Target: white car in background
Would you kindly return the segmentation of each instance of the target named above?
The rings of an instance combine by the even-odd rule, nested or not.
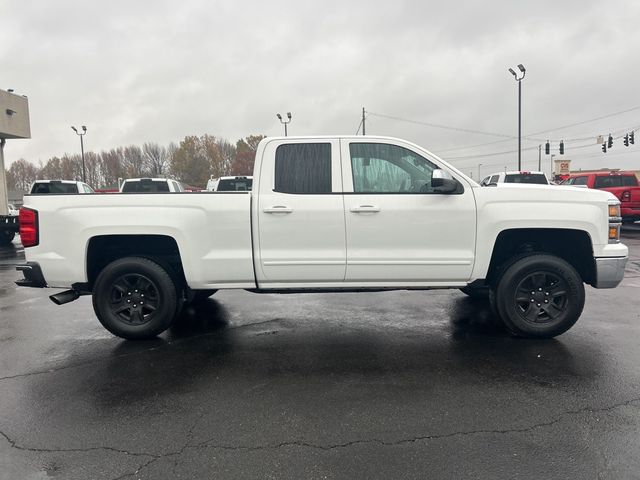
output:
[[[211,178],[208,182],[206,188],[207,191],[248,191],[252,190],[253,176],[224,176],[217,178]]]
[[[122,193],[153,193],[162,192],[167,193],[184,192],[185,190],[181,183],[173,179],[161,178],[133,178],[124,180],[119,191]]]
[[[513,183],[536,184],[548,185],[550,184],[544,172],[538,171],[509,171],[507,172],[499,172],[486,176],[480,183],[481,186],[497,185],[499,183]]]
[[[11,216],[18,216],[19,214],[19,208],[18,208],[12,204],[8,204],[8,215]]]

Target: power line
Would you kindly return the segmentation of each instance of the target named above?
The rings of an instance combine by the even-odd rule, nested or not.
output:
[[[389,115],[367,112],[368,114],[399,121],[421,125],[432,127],[477,134],[501,137],[506,139],[460,147],[454,147],[438,151],[445,152],[458,150],[462,150],[501,143],[512,139],[516,139],[516,136],[497,133],[486,132],[477,130],[454,127],[402,118]],[[528,134],[522,137],[524,139],[541,143],[545,142],[545,140],[531,137],[534,135],[560,130],[571,127],[585,124],[619,115],[640,109],[640,105],[629,109],[624,110],[582,121]],[[591,136],[565,140],[565,142],[572,141],[580,141],[595,137],[596,135]]]
[[[431,127],[451,130],[484,135],[491,136],[502,137],[510,139],[518,138],[511,135],[496,133],[487,132],[476,130],[449,126],[424,122],[413,120],[382,114],[371,112],[367,112],[371,115],[403,122],[417,124]]]

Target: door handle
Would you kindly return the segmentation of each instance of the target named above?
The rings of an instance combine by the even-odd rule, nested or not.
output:
[[[358,213],[376,213],[381,211],[380,207],[373,205],[362,205],[358,206],[349,208],[351,212]]]
[[[294,210],[293,209],[289,207],[281,205],[278,205],[267,208],[266,208],[262,211],[265,213],[290,213]]]

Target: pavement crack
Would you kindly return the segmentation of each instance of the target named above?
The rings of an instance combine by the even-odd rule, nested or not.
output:
[[[46,448],[30,447],[20,444],[4,432],[0,430],[0,436],[4,438],[10,446],[12,448],[23,451],[38,453],[84,453],[94,451],[108,451],[120,454],[137,457],[147,457],[158,458],[159,456],[154,454],[143,452],[135,452],[104,446],[80,448]]]
[[[284,442],[276,444],[247,446],[221,445],[210,444],[210,439],[198,444],[189,446],[186,448],[205,449],[214,449],[236,451],[276,450],[281,448],[294,447],[310,448],[327,451],[335,449],[347,448],[355,445],[376,444],[383,446],[396,446],[431,440],[438,440],[457,437],[486,434],[502,434],[525,433],[557,424],[565,417],[569,415],[577,415],[585,413],[596,413],[609,412],[618,408],[631,405],[640,401],[640,397],[600,408],[585,407],[581,409],[569,410],[560,413],[554,419],[544,422],[540,422],[526,427],[506,429],[482,429],[452,432],[447,434],[418,436],[392,441],[381,440],[376,438],[368,439],[360,439],[342,443],[325,445],[302,441],[292,442]]]

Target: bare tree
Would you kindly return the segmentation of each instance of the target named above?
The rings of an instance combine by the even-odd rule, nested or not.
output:
[[[152,177],[160,177],[165,175],[166,173],[169,160],[169,153],[167,148],[156,143],[150,143],[148,142],[143,145],[142,150],[147,162],[149,172]]]
[[[139,146],[133,145],[123,148],[124,168],[126,175],[130,178],[146,176],[148,173],[147,162],[142,150]]]
[[[22,158],[12,163],[7,172],[7,184],[8,188],[20,191],[29,191],[31,184],[37,179],[37,170],[36,166]]]
[[[229,175],[231,172],[233,162],[236,156],[236,146],[225,139],[217,139],[216,142],[218,146],[219,153],[221,157],[222,171],[221,175]]]
[[[124,172],[123,160],[124,156],[122,148],[115,148],[108,151],[101,152],[100,156],[100,160],[102,176],[102,186],[109,188],[118,188],[118,179],[126,176]]]

